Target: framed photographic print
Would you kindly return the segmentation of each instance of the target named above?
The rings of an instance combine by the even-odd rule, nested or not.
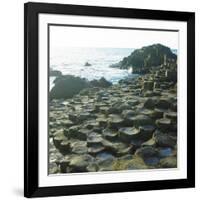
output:
[[[24,90],[25,112],[25,154],[24,193],[26,197],[35,197],[133,191],[194,187],[195,183],[195,14],[190,12],[183,12],[101,7],[74,5],[35,3],[25,3],[25,37],[24,44],[25,86]]]

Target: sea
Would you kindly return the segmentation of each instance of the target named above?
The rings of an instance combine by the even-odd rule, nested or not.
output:
[[[62,72],[63,75],[73,75],[78,77],[85,78],[90,81],[95,79],[97,80],[103,77],[108,81],[114,84],[118,83],[122,79],[128,78],[134,77],[132,78],[139,76],[136,74],[132,74],[131,69],[124,70],[116,68],[110,67],[110,65],[117,63],[125,57],[129,56],[134,50],[134,48],[105,48],[73,47],[55,47],[50,49],[50,68],[54,70],[58,70]],[[53,81],[54,81],[56,77],[50,77],[50,91],[54,85]],[[172,49],[173,53],[177,54],[177,49]],[[91,66],[85,66],[85,63],[89,63]]]
[[[117,63],[125,57],[130,55],[135,49],[129,48],[86,48],[74,47],[70,48],[60,47],[58,48],[52,48],[50,51],[50,68],[54,70],[58,70],[62,72],[63,75],[73,75],[78,77],[85,78],[90,81],[95,79],[99,80],[102,76],[108,81],[114,84],[118,83],[122,79],[129,77],[135,77],[139,75],[132,74],[130,70],[124,70],[110,67],[110,65]],[[50,77],[50,90],[54,85],[53,80],[54,82],[55,77]],[[89,63],[91,66],[85,66],[85,63]]]

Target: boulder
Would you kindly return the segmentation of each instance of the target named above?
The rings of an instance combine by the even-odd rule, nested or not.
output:
[[[99,87],[106,88],[111,86],[113,84],[111,83],[104,78],[102,76],[102,78],[98,80],[94,80],[90,81],[90,85],[94,87]]]
[[[54,87],[52,89],[50,92],[50,99],[51,99],[70,98],[74,96],[74,95],[79,93],[82,89],[89,87],[89,82],[84,79],[70,75],[63,75],[65,76],[61,76],[57,78],[56,78]]]

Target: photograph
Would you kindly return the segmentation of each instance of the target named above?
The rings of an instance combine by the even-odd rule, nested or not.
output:
[[[133,170],[137,171],[146,170],[168,170],[178,168],[178,151],[177,116],[178,76],[179,34],[177,30],[137,28],[104,27],[49,24],[48,29],[48,174],[52,175],[76,173],[101,173]]]

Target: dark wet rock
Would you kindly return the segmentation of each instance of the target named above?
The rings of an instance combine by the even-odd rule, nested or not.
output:
[[[176,140],[171,136],[167,134],[166,134],[156,131],[153,136],[157,145],[161,147],[171,147],[173,148],[176,144]]]
[[[60,147],[60,145],[63,140],[67,140],[67,139],[64,134],[64,130],[62,129],[60,130],[59,130],[54,134],[53,138],[53,142],[55,146],[55,147],[59,149]]]
[[[69,113],[68,116],[69,120],[75,123],[77,122],[78,116],[76,113]]]
[[[165,75],[168,81],[176,82],[177,80],[177,71],[175,70],[166,70]]]
[[[55,174],[60,172],[59,168],[56,163],[50,163],[49,166],[49,174]]]
[[[71,151],[71,145],[69,141],[68,140],[65,140],[61,141],[61,142],[58,148],[61,153],[66,154],[70,153]]]
[[[108,123],[108,118],[107,117],[103,115],[99,115],[96,120],[99,124],[101,127],[106,127]]]
[[[88,120],[87,122],[86,120],[84,127],[91,130],[92,129],[99,126],[99,123],[95,120]]]
[[[68,129],[67,137],[70,138],[82,140],[86,140],[87,138],[87,131],[85,131],[79,128],[81,127],[78,126],[73,126]]]
[[[117,131],[106,128],[106,130],[105,128],[102,132],[103,137],[108,140],[112,141],[116,141],[116,140],[118,137],[118,132]]]
[[[62,119],[61,124],[63,127],[68,128],[74,125],[74,124],[71,120],[65,119],[67,120],[63,120]]]
[[[124,110],[129,110],[133,107],[129,104],[127,103],[122,103],[119,107],[120,112],[122,112]]]
[[[90,66],[92,65],[88,62],[87,62],[83,65],[86,66]]]
[[[94,145],[88,148],[88,153],[92,155],[95,155],[104,151],[105,149],[105,147],[100,144],[95,144],[97,145]]]
[[[169,131],[173,128],[172,125],[171,120],[166,118],[163,118],[156,120],[156,124],[159,129],[164,132]]]
[[[165,148],[160,148],[159,151],[159,155],[158,153],[159,157],[165,157],[172,156],[173,152],[171,148],[167,147]]]
[[[90,147],[98,145],[101,145],[101,143],[103,139],[101,135],[97,133],[93,132],[89,134],[87,138],[87,146]]]
[[[106,151],[110,152],[115,155],[124,155],[131,152],[133,148],[133,146],[132,145],[128,145],[124,143],[120,142],[111,142],[107,140],[103,140],[102,143],[105,148]]]
[[[98,80],[94,80],[90,81],[90,85],[92,85],[94,87],[101,87],[106,88],[111,86],[113,84],[111,83],[104,78],[102,76],[102,78]]]
[[[145,125],[152,125],[153,123],[152,119],[149,117],[145,115],[136,115],[138,116],[130,117],[126,120],[130,120],[128,121],[132,122],[132,124],[136,127],[142,126]]]
[[[147,141],[143,143],[142,142],[142,146],[148,146],[155,147],[156,145],[155,139],[152,138]]]
[[[123,126],[124,122],[124,119],[119,115],[114,114],[110,114],[108,117],[108,126],[113,129],[116,129],[122,126]]]
[[[130,144],[131,140],[138,139],[139,139],[140,135],[140,130],[134,127],[123,127],[125,128],[121,128],[119,129],[120,139],[125,142],[129,142]]]
[[[122,112],[122,116],[126,119],[127,119],[136,115],[136,111],[130,110],[125,110]]]
[[[156,105],[157,108],[166,109],[170,108],[171,104],[172,103],[168,100],[170,99],[164,98],[160,98],[162,99],[159,99]]]
[[[74,96],[74,95],[79,93],[82,89],[89,87],[89,83],[84,79],[77,77],[76,77],[69,75],[64,75],[66,76],[62,76],[58,77],[55,81],[55,84],[50,93],[50,99],[51,99],[70,98]]]
[[[144,107],[149,109],[153,109],[155,105],[155,100],[150,98],[146,100],[144,104]]]
[[[132,52],[128,57],[126,57],[121,61],[117,64],[111,66],[114,67],[116,67],[124,69],[128,69],[131,65],[133,73],[145,73],[149,72],[149,68],[152,66],[157,66],[163,64],[164,61],[168,59],[171,59],[176,60],[177,58],[177,56],[171,52],[170,48],[160,44],[155,44],[153,45],[140,48],[142,49],[137,49]]]
[[[94,118],[94,117],[91,113],[87,112],[84,112],[80,113],[80,114],[77,119],[77,120],[82,122],[82,121]]]
[[[62,76],[62,72],[61,72],[57,70],[50,70],[49,75],[50,76],[58,77]]]
[[[71,145],[72,147],[72,153],[77,154],[86,154],[87,152],[87,143],[86,142],[78,141],[79,142],[75,142]]]
[[[146,90],[153,90],[154,84],[154,82],[152,81],[144,81],[143,84],[143,89]]]
[[[177,168],[177,158],[173,156],[172,157],[168,157],[161,159],[159,164],[161,168]]]
[[[113,164],[115,159],[113,158],[107,158],[109,159],[101,160],[99,161],[98,164],[99,171],[113,171]]]
[[[162,118],[163,116],[164,111],[160,109],[156,108],[155,108],[150,116],[151,118],[156,119]]]
[[[140,135],[140,139],[145,140],[149,140],[152,136],[155,129],[156,128],[152,125],[144,125],[139,127]]]
[[[124,158],[126,159],[123,158],[115,160],[113,164],[113,169],[116,170],[129,170],[144,169],[148,169],[148,167],[143,160],[143,159],[137,156],[131,156],[133,157],[128,159]]]
[[[136,100],[128,100],[127,103],[128,104],[131,106],[135,106],[139,104],[140,102],[139,101],[135,99]]]
[[[143,159],[145,158],[154,157],[158,155],[158,151],[157,149],[150,146],[145,146],[143,147],[142,147],[136,150],[135,155],[137,155],[143,158]]]
[[[98,160],[102,160],[113,159],[116,157],[112,156],[114,155],[109,152],[100,152],[102,153],[98,153],[96,156],[97,161]]]
[[[75,155],[70,158],[69,167],[71,168],[70,171],[73,172],[86,172],[87,170],[87,168],[89,165],[90,164],[94,161],[94,158],[91,156],[87,154],[82,154],[84,155]]]
[[[164,112],[164,117],[170,119],[171,119],[172,122],[175,123],[177,122],[177,112],[166,112],[165,114]]]
[[[149,166],[155,166],[153,167],[157,166],[160,160],[158,157],[146,157],[145,159],[144,157],[144,162]]]
[[[98,167],[97,163],[93,163],[89,164],[86,168],[88,172],[97,172],[98,171]]]

